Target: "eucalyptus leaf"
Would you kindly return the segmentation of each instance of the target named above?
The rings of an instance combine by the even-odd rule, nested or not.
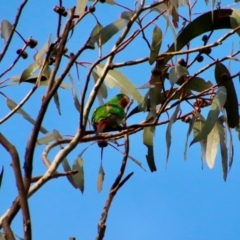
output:
[[[148,149],[146,157],[148,165],[151,171],[152,172],[157,171],[154,158],[153,141],[154,134],[155,130],[155,126],[151,126],[149,127],[145,127],[143,133],[143,142],[144,144],[147,148]],[[151,116],[151,114],[147,116]]]
[[[2,39],[3,37],[5,44],[7,40],[10,35],[13,28],[12,24],[7,20],[5,19],[1,21],[1,37]]]
[[[35,125],[35,123],[36,121],[31,118],[23,109],[20,108],[15,112],[19,114],[29,122],[34,125]],[[8,98],[7,99],[7,105],[9,108],[9,109],[13,110],[17,105],[14,101]],[[45,134],[49,132],[45,129],[46,128],[41,127],[40,126],[40,131]]]
[[[79,15],[80,18],[84,13],[85,11],[85,9],[87,5],[88,0],[77,0],[75,12],[76,15]]]
[[[238,127],[239,123],[239,113],[238,100],[237,96],[233,82],[233,79],[231,79],[231,75],[227,68],[221,63],[216,63],[215,68],[215,78],[217,83],[220,84],[226,88],[227,96],[226,102],[224,106],[226,108],[227,116],[227,121],[230,128],[233,128]]]
[[[62,160],[62,165],[65,172],[67,172],[71,171],[71,168],[66,158],[64,158],[63,162]],[[77,187],[74,182],[73,177],[72,175],[68,175],[66,176],[68,180],[74,188],[78,188]]]
[[[74,162],[72,168],[72,170],[76,170],[79,172],[76,174],[72,175],[73,180],[74,184],[77,188],[79,188],[82,193],[84,192],[84,167],[83,169],[84,162],[82,158],[83,157],[78,156],[78,157]]]
[[[102,44],[100,44],[101,46],[105,44],[108,41],[117,33],[124,27],[127,25],[128,21],[128,20],[120,18],[120,19],[117,20],[101,29],[98,33],[90,38],[90,43],[92,44],[100,42]]]
[[[130,95],[139,103],[142,102],[143,98],[140,93],[136,88],[134,84],[122,73],[119,71],[115,69],[113,70],[109,70],[108,73],[105,78],[104,83],[110,88],[116,87],[120,88],[120,91],[125,94]],[[98,64],[96,67],[97,73],[100,77],[102,75],[103,71],[105,65],[102,64]]]
[[[226,101],[227,96],[227,92],[225,87],[221,86],[222,87],[219,87],[214,98],[213,99],[210,110],[207,117],[206,121],[202,130],[197,136],[195,136],[190,145],[191,145],[199,141],[206,139],[208,135],[212,129],[216,122],[218,118],[218,116],[222,108]]]
[[[209,168],[212,169],[214,168],[216,158],[218,147],[219,141],[220,143],[220,138],[217,126],[216,127],[216,123],[210,132],[207,137],[206,154],[206,162]]]
[[[0,175],[0,188],[1,186],[4,173],[4,166],[2,166],[2,169]]]
[[[172,126],[175,121],[176,121],[178,112],[179,112],[180,108],[180,104],[178,104],[172,116],[171,117],[167,127],[166,134],[166,139],[167,151],[166,160],[166,164],[168,163],[169,153],[170,153],[171,139],[172,138],[171,135]]]
[[[188,70],[184,67],[180,65],[175,65],[177,66],[172,67],[169,72],[169,79],[171,83],[172,86],[179,80],[181,76],[184,76],[189,74]]]
[[[74,103],[75,106],[79,113],[81,113],[81,106],[78,98],[76,92],[76,90],[73,79],[70,73],[68,74],[69,78],[70,82],[71,82],[72,88],[72,92]]]
[[[98,192],[101,192],[103,185],[105,173],[102,165],[102,160],[100,163],[99,174],[98,172],[97,186]]]
[[[223,125],[223,120],[222,122],[219,118],[217,123],[218,124],[216,124],[220,139],[220,144],[221,154],[222,162],[223,178],[225,182],[227,180],[228,168],[228,151],[226,143],[226,133],[225,129]]]
[[[162,33],[161,29],[157,26],[155,26],[152,34],[152,42],[150,54],[149,61],[150,64],[152,64],[156,61],[157,57],[158,56],[162,41]]]

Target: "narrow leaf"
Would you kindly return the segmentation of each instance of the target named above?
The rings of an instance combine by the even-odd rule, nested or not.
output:
[[[71,171],[71,168],[66,158],[64,158],[63,162],[62,160],[62,165],[65,172],[67,172]],[[74,188],[78,188],[77,187],[74,182],[73,177],[73,175],[68,175],[66,176],[68,180]]]
[[[59,98],[57,90],[54,95],[54,101],[58,111],[59,115],[61,115],[61,112]]]
[[[217,154],[218,144],[220,141],[220,139],[218,131],[216,124],[215,125],[210,132],[207,137],[206,154],[206,162],[209,168],[212,169],[214,168],[216,156]]]
[[[92,43],[99,42],[99,37],[100,39],[101,45],[103,45],[109,40],[118,32],[124,27],[127,25],[128,21],[129,20],[123,19],[119,19],[114,22],[108,25],[101,29],[99,33],[90,38],[90,42]]]
[[[46,144],[46,146],[49,142],[54,140],[55,139],[53,135],[51,134],[53,133],[47,133],[49,134],[45,134],[47,135],[43,137],[38,139],[36,143],[36,147],[37,145],[41,145]]]
[[[189,137],[193,129],[194,123],[195,123],[195,119],[194,117],[192,118],[191,119],[189,123],[189,127],[187,133],[185,145],[184,156],[184,160],[187,160],[187,156],[188,142]]]
[[[150,53],[149,62],[151,65],[156,61],[157,57],[158,56],[162,41],[162,33],[161,29],[157,26],[155,26],[153,31],[152,38],[152,42],[151,49]]]
[[[171,143],[171,132],[173,123],[176,121],[178,112],[179,112],[180,108],[180,104],[178,104],[172,116],[171,117],[167,127],[166,134],[166,140],[167,148],[166,163],[167,165],[168,161],[169,155]]]
[[[5,20],[2,20],[1,25],[1,37],[2,39],[3,37],[5,44],[7,40],[10,35],[13,28],[12,24],[7,20],[3,19]]]
[[[220,139],[220,144],[221,154],[222,162],[223,178],[225,182],[227,180],[228,168],[228,150],[226,144],[226,132],[224,128],[223,123],[222,121],[218,120],[217,125],[216,123]]]
[[[191,79],[192,80],[188,82],[185,86],[185,88],[189,89],[194,91],[201,92],[213,86],[213,85],[210,81],[206,81],[203,79],[199,77],[195,77]],[[184,77],[180,77],[180,78],[176,83],[176,84],[181,85],[184,83]]]
[[[0,188],[1,186],[4,172],[4,166],[2,166],[2,169],[0,175]]]
[[[114,70],[110,70],[106,76],[104,82],[109,88],[117,87],[120,88],[121,92],[132,96],[138,103],[142,102],[143,98],[140,93],[136,88],[134,84],[122,73],[119,71],[115,69]],[[98,76],[101,76],[105,65],[101,64],[98,64],[96,67]]]
[[[203,128],[205,124],[205,120],[203,116],[200,114],[196,115],[198,116],[194,116],[197,118],[194,123],[193,130],[194,138],[199,135],[202,131]],[[200,144],[202,153],[201,157],[202,163],[205,161],[206,157],[206,152],[207,136],[206,138],[200,141]]]
[[[121,13],[120,18],[128,20],[131,20],[132,16],[136,13],[132,11],[125,11]]]
[[[93,29],[90,35],[90,39],[88,43],[89,46],[93,46],[92,47],[94,50],[94,45],[96,41],[97,43],[98,47],[100,47],[99,42],[100,44],[100,38],[99,40],[100,36],[97,34],[99,34],[99,33],[103,28],[103,26],[99,23],[97,23],[97,24]],[[98,35],[98,39],[97,40],[94,38]]]
[[[27,80],[39,67],[39,65],[35,62],[34,62],[28,66],[23,72],[20,78],[19,83],[20,83]]]
[[[84,163],[83,159],[79,156],[78,157],[74,162],[72,168],[72,170],[76,170],[79,172],[76,174],[72,175],[73,181],[76,187],[79,188],[82,193],[84,192],[84,171],[83,167]]]
[[[73,79],[70,73],[69,72],[68,76],[72,86],[72,92],[74,103],[75,106],[79,113],[81,113],[81,106],[78,98],[76,92],[76,88],[75,88]]]
[[[34,60],[41,66],[43,62],[44,56],[44,54],[48,51],[52,41],[51,42],[51,37],[52,37],[50,33],[48,40],[47,41],[42,48],[38,53],[34,55]]]
[[[172,86],[179,80],[181,76],[184,76],[189,74],[188,70],[184,67],[180,65],[175,65],[177,66],[172,67],[169,72],[169,79],[171,83]]]
[[[85,11],[85,9],[87,5],[88,0],[77,0],[77,2],[75,12],[76,15],[79,15],[80,18],[84,13]]]
[[[195,143],[202,140],[206,139],[208,135],[212,129],[216,122],[218,118],[219,113],[223,106],[226,101],[226,88],[222,86],[220,87],[219,87],[215,96],[212,102],[210,110],[208,114],[207,119],[201,132],[195,137],[194,138],[191,143],[190,146]]]
[[[24,118],[32,124],[35,125],[35,120],[32,119],[24,110],[20,108],[16,113],[19,113]],[[12,110],[18,105],[12,100],[8,98],[7,99],[7,106]],[[44,128],[42,127],[41,126],[40,131],[45,134],[49,132]]]
[[[157,170],[155,164],[154,155],[153,144],[153,140],[155,129],[154,125],[149,127],[145,127],[143,133],[143,142],[146,147],[147,147],[148,151],[146,157],[149,168],[150,168],[151,172],[153,172]]]
[[[98,172],[97,186],[98,192],[101,192],[103,185],[104,178],[105,174],[102,164],[102,160],[100,163],[99,174]]]
[[[104,83],[102,83],[98,91],[97,96],[99,101],[99,105],[103,105],[104,104],[103,99],[103,98],[106,99],[107,97],[107,89]],[[95,83],[96,83],[99,77],[97,73],[94,71],[92,71],[92,75]]]
[[[226,108],[228,123],[229,127],[234,128],[238,126],[239,124],[239,117],[238,100],[233,81],[231,78],[231,76],[227,68],[221,63],[217,63],[215,69],[215,76],[216,82],[220,84],[226,88],[227,97],[226,102],[224,106]]]

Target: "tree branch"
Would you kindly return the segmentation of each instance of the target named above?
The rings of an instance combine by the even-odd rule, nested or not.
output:
[[[16,183],[18,189],[19,195],[19,201],[22,209],[23,219],[23,223],[24,239],[29,240],[31,240],[31,225],[30,214],[28,205],[27,196],[24,186],[21,172],[20,167],[20,163],[18,154],[16,149],[14,145],[12,145],[0,132],[0,142],[7,151],[8,151],[12,158],[12,166],[14,171]],[[7,222],[10,226],[11,221],[8,217]]]
[[[131,173],[125,178],[121,181],[122,178],[126,167],[129,151],[129,138],[127,133],[125,136],[125,154],[123,158],[122,164],[118,175],[110,190],[109,194],[108,199],[107,199],[101,215],[101,218],[98,224],[98,235],[96,239],[97,240],[102,240],[105,234],[106,226],[105,224],[108,216],[108,214],[110,207],[115,195],[116,195],[118,191],[121,187],[133,174],[133,172]]]

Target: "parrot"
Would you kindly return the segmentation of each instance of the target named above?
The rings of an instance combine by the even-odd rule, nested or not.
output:
[[[111,99],[103,105],[100,106],[94,110],[91,121],[92,125],[95,130],[97,135],[102,132],[112,130],[118,129],[122,123],[122,122],[125,117],[125,108],[128,104],[129,102],[129,98],[127,95],[123,94],[118,94]],[[105,141],[99,141],[99,146],[103,146],[107,145]]]

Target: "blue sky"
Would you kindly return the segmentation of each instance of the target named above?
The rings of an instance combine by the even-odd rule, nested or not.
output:
[[[239,221],[240,217],[240,196],[239,187],[240,173],[239,153],[237,134],[233,131],[235,149],[233,166],[228,176],[227,182],[222,181],[221,156],[218,152],[215,168],[211,171],[205,163],[202,170],[200,144],[194,144],[188,151],[188,160],[184,161],[183,155],[188,125],[178,121],[173,127],[172,138],[172,146],[167,169],[165,165],[166,153],[165,132],[167,126],[160,126],[156,131],[154,139],[154,150],[156,163],[158,171],[153,173],[149,172],[145,157],[146,149],[142,142],[142,132],[130,137],[130,154],[143,163],[146,173],[130,160],[126,170],[126,174],[134,170],[134,175],[117,194],[111,207],[106,225],[107,225],[105,240],[143,240],[147,239],[156,240],[160,239],[169,240],[206,240],[210,239],[231,240],[239,239],[240,235]],[[97,234],[97,225],[110,188],[118,172],[121,163],[122,155],[109,147],[104,150],[103,165],[106,174],[102,193],[98,194],[96,186],[97,177],[100,161],[100,149],[94,145],[83,156],[85,167],[85,190],[83,196],[80,191],[73,188],[65,178],[59,178],[49,182],[35,194],[29,200],[33,230],[33,240],[52,239],[67,239],[71,236],[81,239],[94,239]],[[30,1],[25,8],[17,29],[26,38],[31,36],[38,40],[38,49],[44,44],[51,32],[55,40],[57,16],[52,9],[59,2],[51,0],[43,2]],[[59,92],[62,115],[58,115],[55,105],[51,103],[43,125],[50,131],[56,129],[65,135],[75,135],[79,119],[78,113],[74,106],[70,90],[60,90]],[[17,148],[23,165],[27,139],[33,127],[19,115],[15,115],[1,126],[1,130]],[[17,193],[9,156],[4,149],[0,146],[1,156],[0,163],[6,168],[0,193],[0,215],[12,204]],[[79,48],[86,40],[95,24],[92,17],[88,17],[77,28],[74,32],[75,36],[69,43],[69,51],[73,51]],[[137,66],[119,69],[138,86],[148,81],[152,67],[147,63],[141,66]],[[128,49],[115,58],[115,62],[125,61],[148,56],[148,51],[140,36],[135,45],[131,44]],[[119,16],[122,10],[118,7],[98,4],[96,14],[103,26],[113,21]],[[13,23],[17,9],[21,2],[16,0],[0,2],[1,20],[6,19]],[[45,91],[45,87],[41,87],[23,108],[34,118],[37,116],[42,97]],[[3,89],[4,94],[18,103],[33,86],[27,84]],[[6,57],[0,67],[0,73],[9,66],[15,57],[15,51],[24,45],[16,35]],[[214,57],[220,58],[231,53],[232,43],[237,50],[239,38],[235,36],[225,43],[218,49],[212,49]],[[40,156],[45,146],[38,146],[35,153],[33,176],[42,175],[46,170]],[[29,58],[21,61],[6,77],[18,75],[33,61],[31,56],[36,52],[28,50]],[[19,213],[11,227],[17,235],[22,236],[22,217]],[[89,51],[80,57],[79,61],[93,61],[97,59],[97,50]],[[80,72],[80,85],[77,80],[75,70],[71,71],[75,81],[75,85],[82,87],[87,71],[81,67]],[[68,157],[68,161],[72,163],[87,144],[81,144]],[[9,112],[5,98],[1,97],[1,118]],[[166,46],[174,41],[170,32],[164,40],[161,51],[167,50]],[[194,12],[200,13],[211,9],[202,3],[197,5]],[[128,123],[139,123],[147,114],[141,114],[130,119]],[[103,49],[103,55],[110,49],[118,37],[114,37]],[[213,69],[200,76],[208,80],[213,80]],[[206,59],[202,64],[196,64],[191,70],[192,74],[208,63]],[[223,35],[226,31],[215,32],[211,42]],[[232,73],[236,73],[238,68],[235,62],[231,62]],[[117,93],[119,89],[109,89],[109,98]],[[129,7],[133,8],[134,1],[121,1]],[[68,8],[74,5],[76,1],[70,0],[64,5]],[[164,21],[158,20],[156,24],[164,30]],[[198,46],[203,43],[196,39],[191,46]],[[52,161],[59,148],[57,148],[49,156]],[[233,2],[227,0],[223,2],[222,6],[227,6]],[[151,32],[154,26],[147,31],[148,39],[151,39]],[[237,93],[239,89],[239,81],[235,79]],[[183,8],[182,13],[187,15],[187,11]],[[97,100],[93,108],[98,106]],[[4,47],[1,41],[0,48]],[[203,111],[204,116],[208,111]],[[144,94],[145,90],[140,91]]]

